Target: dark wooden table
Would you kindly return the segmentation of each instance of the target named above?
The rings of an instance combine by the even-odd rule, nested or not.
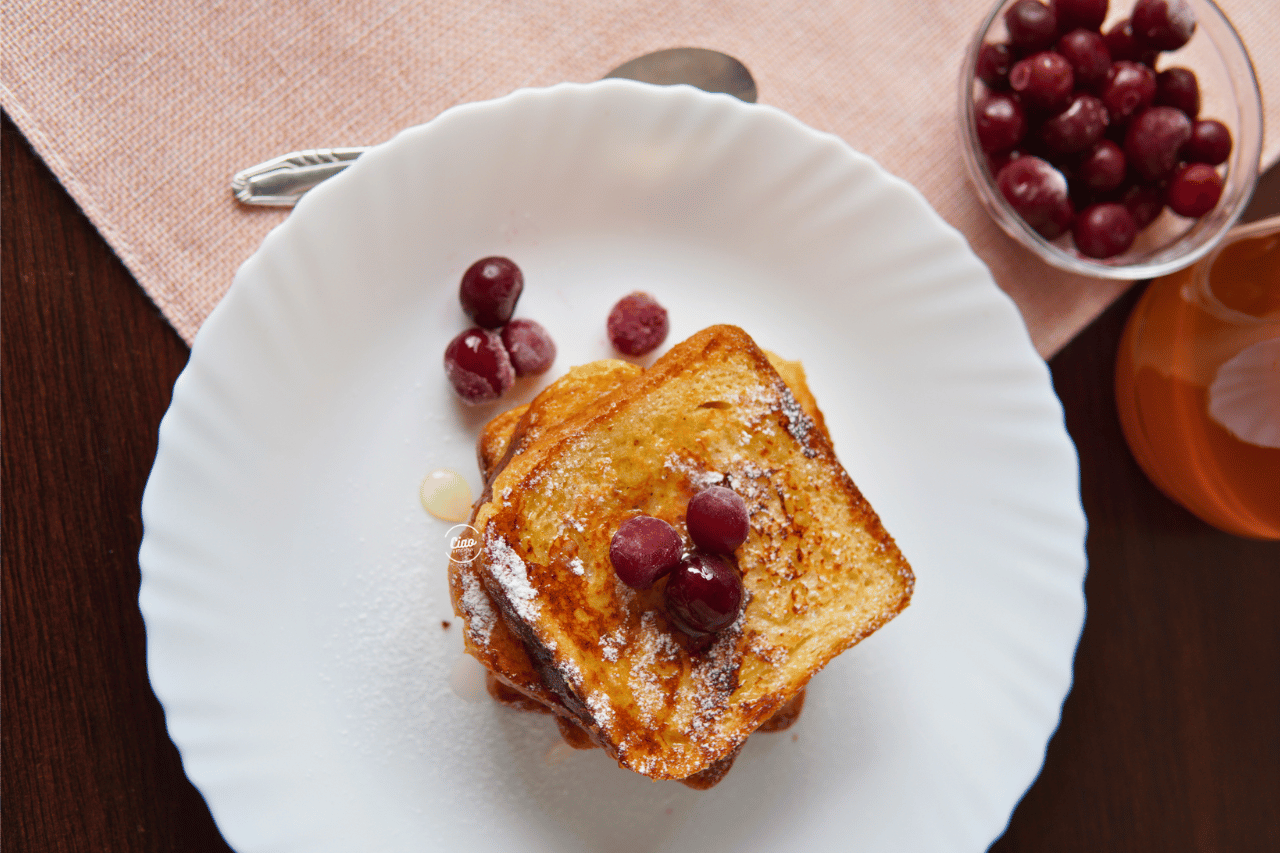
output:
[[[148,682],[143,624],[137,606],[140,497],[155,453],[157,426],[189,351],[6,117],[2,131],[3,395],[3,847],[8,851],[210,851],[227,849],[198,792],[187,780]],[[1080,459],[1082,498],[1089,521],[1088,615],[1075,663],[1075,683],[1038,779],[1018,806],[995,851],[1280,851],[1280,545],[1231,537],[1204,524],[1159,493],[1136,466],[1121,436],[1112,399],[1112,371],[1119,332],[1138,292],[1127,295],[1050,362]]]

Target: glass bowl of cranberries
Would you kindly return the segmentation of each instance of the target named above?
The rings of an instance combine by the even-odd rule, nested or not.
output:
[[[1155,277],[1189,265],[1209,251],[1242,215],[1256,184],[1262,137],[1260,89],[1248,53],[1230,22],[1211,0],[1001,0],[989,13],[967,51],[960,76],[959,105],[962,150],[970,180],[985,208],[1004,231],[1053,266],[1087,276],[1133,280]]]

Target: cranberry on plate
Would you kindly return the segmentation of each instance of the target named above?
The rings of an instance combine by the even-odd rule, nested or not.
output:
[[[515,371],[499,333],[476,327],[460,333],[445,347],[444,362],[446,375],[455,392],[468,404],[475,405],[495,401],[514,383]]]
[[[460,285],[459,297],[464,311],[471,320],[481,327],[489,329],[499,328],[510,320],[516,304],[523,289],[523,273],[515,263],[504,257],[493,256],[480,259],[471,265],[463,274]]]
[[[607,330],[611,342],[618,351],[628,356],[643,356],[657,348],[665,339],[669,330],[668,312],[648,293],[636,292],[623,298],[612,307],[607,319]]]

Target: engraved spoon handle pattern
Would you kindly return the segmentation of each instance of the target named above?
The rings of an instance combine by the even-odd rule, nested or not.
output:
[[[308,149],[282,155],[239,172],[233,177],[232,188],[235,198],[246,205],[292,207],[308,190],[344,169],[365,151],[368,147],[344,147],[337,148]]]

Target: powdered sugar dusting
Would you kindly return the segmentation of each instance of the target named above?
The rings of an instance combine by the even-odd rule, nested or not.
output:
[[[716,641],[701,659],[697,660],[691,674],[694,685],[694,716],[691,722],[691,728],[700,742],[709,743],[715,739],[719,721],[727,709],[731,695],[737,686],[737,674],[739,666],[735,648],[742,631],[745,615],[745,607],[733,624],[719,633]]]
[[[540,613],[540,602],[534,589],[529,581],[525,564],[504,538],[496,533],[491,526],[486,531],[485,547],[490,558],[489,569],[494,578],[502,587],[508,600],[520,619],[531,623]]]
[[[631,662],[629,686],[645,724],[651,724],[657,714],[668,705],[668,697],[657,675],[657,665],[661,660],[670,661],[678,657],[680,648],[671,636],[658,626],[655,614],[651,611],[644,614],[634,646],[638,650]]]
[[[811,444],[810,439],[815,426],[814,421],[806,414],[785,382],[778,378],[774,384],[745,390],[739,395],[738,404],[759,417],[775,412],[781,412],[786,419],[786,431],[799,443],[805,456],[812,458],[816,453]],[[768,426],[764,425],[760,430],[768,433]]]
[[[570,686],[576,689],[580,688],[583,682],[581,670],[575,661],[571,659],[557,661],[557,666],[562,676]],[[550,644],[549,648],[554,651],[554,644]]]
[[[619,654],[626,644],[626,633],[624,627],[620,626],[600,638],[601,654],[604,659],[610,662],[617,662]]]
[[[677,472],[684,475],[696,489],[700,490],[723,482],[725,478],[723,474],[710,470],[706,470],[690,460],[683,457],[676,453],[671,453],[664,462],[664,469]]]
[[[474,644],[478,646],[487,645],[498,618],[491,605],[491,601],[488,594],[484,589],[478,577],[470,571],[463,571],[460,576],[462,583],[461,605],[468,618],[468,632]]]
[[[788,421],[787,430],[797,442],[801,444],[807,457],[812,457],[816,453],[810,445],[810,436],[815,425],[813,421],[804,411],[794,396],[789,387],[779,380],[779,388],[781,399],[781,408]]]
[[[607,729],[613,723],[613,710],[608,695],[601,691],[593,691],[586,699],[586,704],[598,724]]]

